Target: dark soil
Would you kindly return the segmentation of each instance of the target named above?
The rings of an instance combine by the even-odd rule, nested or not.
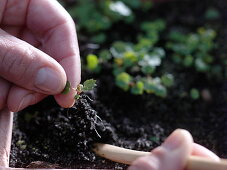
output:
[[[181,73],[178,73],[179,79],[183,83],[193,80],[202,89],[208,89],[212,97],[211,101],[206,101],[202,99],[194,101],[188,98],[179,98],[175,91],[170,91],[169,98],[161,99],[152,95],[135,96],[124,92],[114,86],[111,72],[107,66],[99,76],[94,75],[84,72],[83,79],[92,77],[98,80],[98,87],[93,91],[85,95],[78,101],[74,107],[67,109],[60,108],[54,101],[51,96],[40,103],[25,110],[19,113],[15,114],[15,122],[10,165],[13,167],[44,167],[67,168],[106,168],[125,169],[127,166],[108,161],[96,156],[91,150],[92,144],[96,142],[108,143],[133,149],[149,151],[153,148],[161,144],[166,137],[176,128],[183,128],[189,130],[192,134],[196,142],[205,146],[213,151],[222,157],[227,157],[227,109],[226,105],[227,101],[227,82],[213,80],[215,81],[207,83],[207,79],[198,75],[192,79],[193,73],[190,72],[182,77]],[[156,17],[166,18],[170,29],[173,27],[178,26],[192,30],[205,24],[203,16],[204,11],[209,7],[217,7],[221,13],[221,19],[213,23],[219,31],[218,43],[220,44],[219,50],[216,55],[222,55],[227,53],[227,46],[225,47],[227,40],[227,14],[226,10],[227,4],[224,0],[205,0],[201,2],[194,0],[178,0],[180,1],[166,3],[157,5],[152,11],[151,18]],[[81,52],[86,54],[87,50]],[[119,24],[114,27],[118,28]]]

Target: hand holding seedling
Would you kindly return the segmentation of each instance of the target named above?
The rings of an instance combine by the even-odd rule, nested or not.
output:
[[[73,87],[76,87],[80,80],[80,63],[78,46],[77,42],[77,38],[73,21],[68,13],[61,7],[57,1],[53,0],[24,0],[20,1],[16,0],[1,0],[0,3],[0,83],[0,110],[6,107],[15,112],[21,110],[29,105],[35,104],[48,95],[53,95],[58,103],[63,107],[71,107],[74,103],[75,91],[71,90],[67,95],[58,94],[64,89],[67,79],[71,82]]]

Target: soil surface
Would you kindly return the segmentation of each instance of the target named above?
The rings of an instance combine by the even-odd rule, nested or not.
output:
[[[77,101],[74,107],[67,109],[60,108],[55,102],[53,98],[49,97],[40,103],[15,114],[15,120],[10,165],[12,167],[34,167],[75,168],[104,168],[125,169],[127,166],[102,159],[94,154],[91,150],[93,142],[101,142],[138,150],[150,151],[153,148],[161,144],[168,135],[176,128],[183,128],[189,130],[192,134],[196,142],[205,146],[221,156],[227,158],[227,82],[223,81],[215,81],[207,83],[207,79],[198,75],[193,80],[195,84],[205,90],[209,89],[211,100],[208,101],[201,99],[194,101],[187,98],[179,98],[175,91],[170,91],[169,97],[162,99],[153,95],[148,95],[138,96],[130,94],[124,92],[113,84],[114,79],[107,65],[99,76],[84,72],[81,79],[93,78],[98,80],[97,88],[92,92],[82,95],[81,99]],[[212,23],[217,26],[219,31],[218,43],[221,45],[215,55],[227,54],[227,46],[225,46],[227,41],[227,2],[224,0],[205,0],[202,2],[195,0],[180,0],[156,5],[151,14],[151,18],[159,17],[166,18],[169,28],[179,24],[182,28],[187,28],[194,29],[205,24],[205,20],[201,17],[205,10],[210,7],[216,7],[221,13],[221,19]],[[191,80],[192,73],[190,72],[183,77],[178,79],[184,83]],[[115,25],[113,29],[117,29],[123,34],[126,32],[119,25]],[[86,50],[81,54],[87,54]],[[177,76],[181,77],[180,72]],[[131,37],[130,32],[127,35]]]

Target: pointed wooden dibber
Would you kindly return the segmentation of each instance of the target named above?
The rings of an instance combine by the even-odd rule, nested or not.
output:
[[[137,151],[123,148],[107,144],[96,143],[94,146],[93,151],[98,155],[104,158],[111,160],[115,162],[131,165],[133,161],[142,156],[145,156],[151,154],[151,152],[149,152]],[[190,156],[187,162],[185,169],[188,170],[227,170],[227,160],[222,159],[218,162],[216,162],[212,160],[200,157],[192,156]]]

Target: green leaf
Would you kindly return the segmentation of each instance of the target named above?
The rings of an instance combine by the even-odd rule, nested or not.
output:
[[[145,74],[151,74],[155,72],[156,68],[154,66],[144,65],[143,67],[142,65],[141,71]]]
[[[125,71],[122,67],[120,67],[115,64],[113,68],[113,75],[116,76]]]
[[[138,38],[139,40],[139,41],[135,46],[134,48],[136,51],[149,49],[153,46],[153,41],[151,39],[147,38],[144,38],[143,36]]]
[[[123,65],[126,67],[131,67],[137,63],[138,59],[138,58],[135,53],[136,52],[131,51],[127,51],[123,53]]]
[[[85,92],[88,91],[93,90],[93,89],[96,85],[96,80],[92,79],[88,79],[90,80],[86,80],[83,84],[83,89],[81,90]]]
[[[142,5],[142,8],[145,12],[146,11],[152,8],[153,6],[153,1],[143,1],[141,5]],[[131,0],[131,1],[132,1],[133,0]]]
[[[152,55],[157,56],[160,58],[164,58],[166,54],[164,49],[162,48],[157,48],[157,47],[153,49],[152,54]]]
[[[74,98],[77,100],[80,98],[80,95],[76,94]]]
[[[111,59],[111,55],[109,51],[110,50],[102,50],[99,54],[99,58],[103,61],[101,62],[106,62]]]
[[[158,138],[160,137],[155,136],[154,137],[150,137],[150,140],[157,143],[160,139]]]
[[[157,33],[163,31],[166,27],[166,23],[165,21],[161,19],[157,19],[157,20],[150,22],[143,22],[141,26],[141,29],[146,32],[148,33],[151,32],[155,32]]]
[[[91,41],[94,43],[101,44],[105,42],[106,40],[106,35],[104,33],[101,33],[97,34],[91,37]]]
[[[210,55],[205,55],[203,58],[203,59],[205,62],[210,64],[211,63],[214,61],[214,57]]]
[[[190,55],[188,55],[184,58],[183,63],[185,67],[189,67],[193,65],[193,57]]]
[[[129,85],[131,80],[131,76],[127,73],[125,72],[123,72],[119,74],[116,76],[116,85],[121,88],[125,91],[127,91],[129,89]]]
[[[200,42],[200,38],[198,34],[189,34],[187,38],[186,45],[187,43],[187,46],[189,49],[191,53],[197,50],[198,46]]]
[[[121,16],[128,16],[132,15],[132,12],[130,8],[122,2],[121,1],[117,1],[115,2],[111,2],[109,5],[110,10],[111,10]]]
[[[71,86],[71,83],[68,81],[67,80],[64,90],[60,93],[63,94],[68,94],[70,90]]]
[[[159,39],[159,36],[157,32],[155,31],[149,31],[147,34],[147,36],[151,42],[152,44],[153,45],[157,43]]]
[[[182,59],[180,55],[176,54],[175,53],[172,57],[174,62],[178,64],[181,63]]]
[[[166,74],[162,76],[161,79],[163,85],[167,87],[169,87],[173,86],[174,82],[174,79],[172,74]]]
[[[206,64],[202,59],[198,58],[195,60],[195,66],[197,70],[197,71],[201,72],[205,72],[209,71],[209,65]]]
[[[87,68],[91,71],[93,71],[97,69],[99,62],[98,57],[97,56],[93,54],[90,54],[86,57],[87,61]]]
[[[169,39],[176,42],[180,42],[184,43],[187,39],[187,36],[184,34],[178,31],[174,30],[175,31],[171,31],[169,35]]]
[[[207,10],[205,14],[205,18],[209,20],[214,20],[220,18],[220,14],[218,10],[214,8],[211,8]]]
[[[161,58],[159,56],[155,55],[151,55],[147,54],[148,55],[143,56],[145,57],[138,63],[142,66],[151,66],[155,67],[160,65],[161,63]]]
[[[160,57],[156,55],[152,55],[146,54],[140,62],[139,60],[139,65],[142,67],[141,70],[144,74],[150,74],[154,72],[156,67],[160,65],[161,63],[161,59]]]
[[[134,85],[131,89],[131,93],[137,95],[142,95],[144,90],[144,83],[142,81],[138,81],[135,86]]]
[[[110,51],[114,58],[120,58],[124,57],[121,55],[129,48],[129,44],[126,43],[121,41],[117,41],[113,43],[111,49],[110,47]]]
[[[145,80],[144,84],[144,88],[147,93],[152,93],[156,95],[156,96],[165,97],[167,96],[167,90],[165,86],[164,88],[164,86],[160,84],[160,79],[158,78],[154,78],[156,79],[149,79]]]
[[[131,8],[137,9],[141,7],[141,3],[143,3],[139,0],[120,0],[123,2],[128,6]]]
[[[192,99],[196,100],[199,99],[200,95],[199,91],[197,90],[199,89],[193,88],[190,90],[190,95]]]

